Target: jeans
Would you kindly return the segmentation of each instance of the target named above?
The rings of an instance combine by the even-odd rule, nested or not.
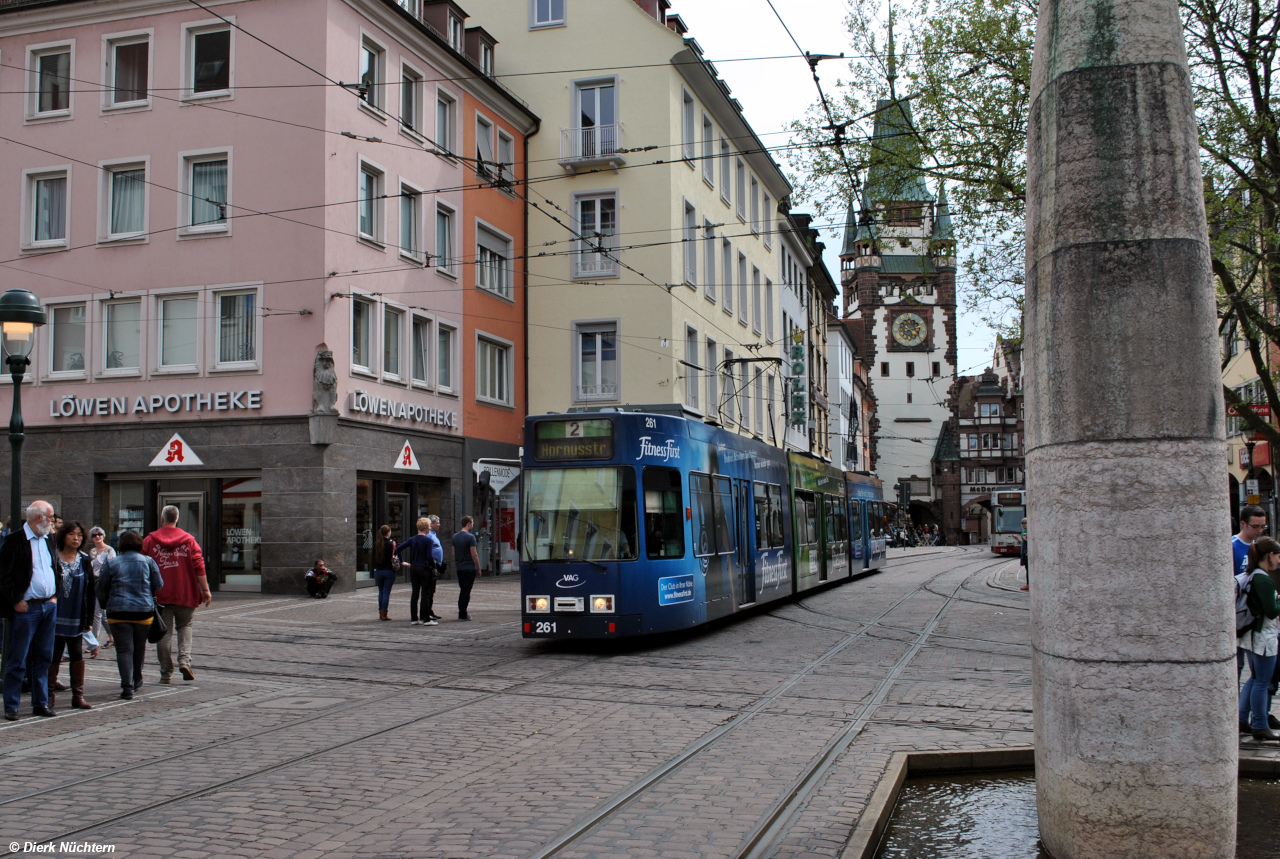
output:
[[[409,574],[410,583],[412,588],[410,606],[411,620],[431,620],[433,613],[433,602],[436,586],[434,572],[428,567],[411,567]]]
[[[53,657],[57,605],[48,601],[35,605],[29,605],[26,612],[15,612],[12,618],[5,623],[10,637],[8,659],[3,680],[3,704],[5,712],[16,712],[20,704],[21,688],[29,657],[31,658],[31,704],[36,707],[48,707],[48,671]]]
[[[384,612],[389,611],[389,604],[392,587],[395,581],[396,573],[392,570],[389,569],[385,570],[375,570],[374,575],[374,579],[378,589],[378,606],[380,612]]]
[[[1268,716],[1271,704],[1271,697],[1268,687],[1276,667],[1277,655],[1261,656],[1249,650],[1246,654],[1250,666],[1251,676],[1241,689],[1239,699],[1239,720],[1243,722],[1247,720],[1255,731],[1268,728]]]
[[[472,590],[477,574],[477,570],[457,570],[457,578],[459,587],[458,608],[460,618],[466,616]]]
[[[192,622],[197,607],[187,606],[169,605],[162,608],[162,616],[168,628],[166,634],[157,644],[157,657],[162,678],[168,678],[173,674],[172,644],[176,627],[178,641],[179,665],[191,668],[192,632]]]
[[[115,644],[118,670],[121,678],[122,691],[130,693],[142,685],[143,677],[143,669],[148,641],[149,624],[111,621],[110,628]]]

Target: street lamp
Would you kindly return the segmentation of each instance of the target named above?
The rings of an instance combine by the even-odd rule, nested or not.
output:
[[[10,289],[0,296],[0,332],[3,352],[13,383],[13,402],[9,430],[9,437],[12,453],[10,514],[11,528],[18,527],[21,504],[21,450],[25,437],[21,403],[20,386],[30,361],[35,328],[46,324],[47,316],[35,295],[25,289]]]

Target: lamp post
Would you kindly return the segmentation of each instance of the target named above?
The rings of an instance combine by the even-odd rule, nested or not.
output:
[[[21,506],[21,481],[20,452],[25,437],[20,398],[20,386],[30,360],[35,328],[45,324],[47,317],[37,298],[28,290],[12,289],[0,296],[0,343],[13,380],[13,402],[9,435],[12,451],[10,517],[11,527],[19,527],[19,513]],[[6,629],[0,647],[0,672],[7,668],[10,635]]]

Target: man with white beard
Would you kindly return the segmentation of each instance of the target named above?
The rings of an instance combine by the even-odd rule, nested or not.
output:
[[[57,587],[53,563],[56,550],[49,532],[55,516],[52,506],[45,501],[34,501],[26,508],[26,525],[8,535],[0,546],[0,610],[5,616],[9,645],[3,680],[3,701],[6,721],[17,721],[22,682],[27,668],[28,654],[32,656],[31,698],[33,715],[49,717],[56,715],[49,706],[48,670],[53,656]]]

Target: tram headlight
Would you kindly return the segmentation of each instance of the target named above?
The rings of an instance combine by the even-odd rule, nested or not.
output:
[[[550,607],[550,600],[549,596],[526,596],[526,613],[549,613]]]
[[[591,605],[593,613],[614,613],[614,595],[595,595],[591,597]]]

